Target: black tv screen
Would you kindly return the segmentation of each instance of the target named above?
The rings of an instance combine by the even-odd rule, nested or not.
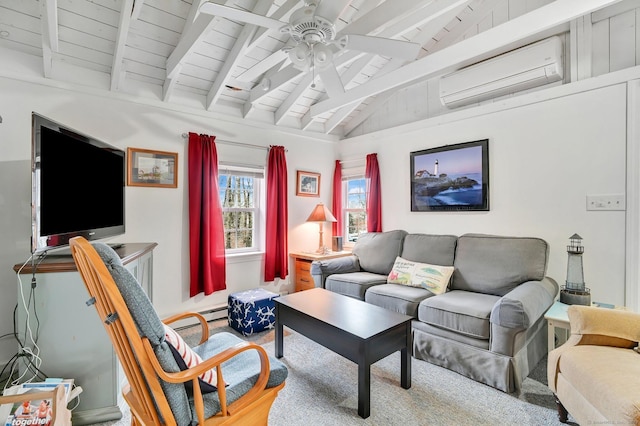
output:
[[[35,253],[67,245],[70,238],[80,236],[93,240],[123,234],[125,230],[125,155],[124,151],[91,137],[79,133],[69,128],[37,114],[32,113],[33,130],[32,151],[32,252]]]
[[[488,139],[481,140],[432,148],[410,153],[411,192],[411,211],[489,211],[489,172]]]

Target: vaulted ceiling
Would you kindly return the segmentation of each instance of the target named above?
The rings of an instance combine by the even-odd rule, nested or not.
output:
[[[170,104],[201,109],[239,119],[343,137],[355,122],[361,122],[398,89],[441,75],[549,35],[571,20],[608,5],[617,0],[446,0],[216,0],[209,2],[198,0],[0,0],[0,47],[38,57],[43,78],[157,100]],[[490,15],[496,8],[520,10],[528,13],[510,13],[500,19]],[[315,48],[310,67],[306,55]],[[305,17],[305,5],[312,7]],[[310,20],[309,16],[320,16],[319,20]]]

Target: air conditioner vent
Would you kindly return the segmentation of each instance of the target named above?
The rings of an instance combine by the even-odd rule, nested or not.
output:
[[[452,108],[478,102],[562,80],[563,76],[562,57],[563,44],[559,36],[555,36],[462,69],[444,76],[440,80],[440,98],[443,105]]]

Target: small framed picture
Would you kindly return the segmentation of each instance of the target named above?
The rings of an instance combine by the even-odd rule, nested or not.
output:
[[[300,196],[319,197],[320,193],[320,173],[316,173],[303,171],[297,171],[297,176],[296,195]]]
[[[177,188],[178,154],[170,152],[150,150],[134,148],[127,148],[127,185],[132,186],[162,187],[171,188]]]

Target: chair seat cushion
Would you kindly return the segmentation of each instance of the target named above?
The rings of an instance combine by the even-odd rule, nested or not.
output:
[[[326,280],[325,285],[326,289],[340,294],[363,300],[366,291],[372,286],[387,283],[387,274],[379,274],[368,272],[353,272],[355,273],[337,274],[330,275]]]
[[[249,390],[256,382],[260,372],[260,360],[256,350],[248,350],[221,364],[221,369],[228,386],[226,387],[227,403],[229,404],[237,400]],[[227,332],[213,334],[205,343],[192,348],[201,358],[206,359],[243,341],[237,336]],[[274,357],[269,356],[270,372],[267,388],[275,387],[283,383],[287,377],[288,373],[287,367]],[[217,391],[204,395],[205,407],[205,417],[207,418],[216,414],[220,409],[220,405]],[[192,396],[190,400],[194,418],[197,419]]]
[[[423,300],[418,307],[418,319],[428,324],[478,339],[489,339],[491,326],[489,320],[492,308],[499,299],[499,296],[463,291],[454,290],[443,294]]]
[[[614,421],[619,424],[638,424],[640,420],[640,379],[640,355],[631,349],[590,345],[578,345],[562,353],[559,362],[559,373],[588,401],[607,419]]]

